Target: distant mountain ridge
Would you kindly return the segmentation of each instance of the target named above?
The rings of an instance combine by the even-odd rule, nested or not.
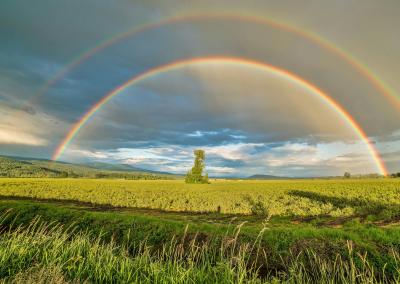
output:
[[[80,164],[91,168],[93,168],[103,170],[118,171],[139,172],[150,173],[155,174],[159,174],[172,175],[171,173],[160,171],[155,171],[141,168],[132,166],[128,164],[115,164],[100,162],[92,162],[88,163]]]
[[[250,179],[265,180],[269,180],[286,179],[291,179],[291,177],[278,176],[270,175],[259,174],[255,174],[255,175],[250,176],[245,179]]]

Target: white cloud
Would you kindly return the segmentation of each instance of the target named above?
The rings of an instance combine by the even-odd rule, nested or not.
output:
[[[222,145],[218,146],[202,147],[208,155],[212,155],[214,156],[221,157],[228,160],[243,160],[247,158],[251,155],[251,152],[255,150],[257,147],[261,147],[266,145],[262,143],[233,143],[231,144]]]
[[[101,159],[106,159],[110,157],[110,156],[107,152],[99,151],[93,151],[81,149],[72,149],[68,151],[68,153],[70,156],[81,157],[83,156],[88,158]]]
[[[0,106],[0,144],[17,145],[42,146],[48,145],[51,138],[58,137],[61,131],[67,128],[64,123],[54,117],[44,113],[36,111],[32,106],[26,106],[24,110],[17,109],[5,106]]]
[[[40,137],[38,137],[29,133],[8,127],[4,125],[0,125],[0,144],[16,144],[21,145],[42,146],[47,145],[48,141],[47,140]]]
[[[191,137],[202,137],[206,135],[216,135],[219,133],[216,131],[205,131],[195,130],[197,131],[187,134],[186,135],[186,136]]]
[[[237,169],[229,167],[224,167],[212,166],[208,166],[207,169],[207,171],[212,173],[215,174],[232,174],[238,171],[237,170]]]
[[[242,139],[246,139],[247,137],[243,135],[231,135],[229,136],[235,139],[241,140]]]

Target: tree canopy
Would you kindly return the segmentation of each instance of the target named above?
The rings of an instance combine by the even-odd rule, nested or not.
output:
[[[186,183],[209,183],[208,174],[205,174],[203,177],[203,173],[205,166],[205,154],[204,150],[194,150],[195,159],[194,161],[194,165],[191,169],[187,174],[185,180]]]

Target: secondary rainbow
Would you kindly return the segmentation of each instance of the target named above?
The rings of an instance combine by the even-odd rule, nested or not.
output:
[[[316,95],[342,118],[354,131],[357,135],[365,144],[380,173],[387,176],[387,170],[379,154],[374,145],[370,142],[368,137],[362,128],[348,112],[338,103],[316,86],[295,74],[280,68],[263,62],[259,62],[243,58],[218,56],[210,57],[192,58],[173,62],[163,65],[161,65],[139,74],[114,89],[106,95],[95,104],[73,125],[68,133],[56,149],[52,157],[53,160],[58,160],[71,142],[83,127],[97,111],[114,97],[129,87],[142,81],[162,73],[193,65],[216,63],[221,64],[234,64],[250,66],[256,68],[278,75],[310,91]]]
[[[28,103],[32,104],[34,100],[43,95],[54,85],[73,70],[92,57],[105,49],[115,44],[132,37],[150,30],[162,27],[162,26],[191,21],[218,20],[233,20],[251,22],[281,30],[301,37],[336,55],[355,69],[370,82],[372,86],[387,98],[396,108],[400,109],[400,97],[382,80],[371,70],[349,53],[320,36],[316,34],[298,28],[285,23],[254,15],[225,13],[208,13],[206,14],[198,13],[186,15],[179,15],[164,19],[157,22],[149,23],[143,25],[118,34],[109,39],[101,42],[92,48],[82,53],[58,72],[48,81],[44,84]]]

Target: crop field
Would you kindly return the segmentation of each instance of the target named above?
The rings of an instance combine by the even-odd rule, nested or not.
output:
[[[396,179],[346,180],[293,180],[271,181],[214,181],[210,184],[198,185],[191,185],[179,180],[148,181],[79,179],[0,179],[0,196],[28,197],[46,199],[72,200],[119,207],[146,208],[180,212],[216,212],[230,214],[254,214],[258,213],[275,216],[303,216],[328,215],[337,217],[358,214],[376,213],[385,214],[389,217],[399,211],[400,203],[400,181]]]
[[[214,180],[209,184],[187,184],[181,180],[50,179],[42,178],[1,178],[0,184],[0,279],[6,283],[47,283],[54,281],[61,283],[199,283],[398,283],[400,279],[400,179],[234,180]]]

